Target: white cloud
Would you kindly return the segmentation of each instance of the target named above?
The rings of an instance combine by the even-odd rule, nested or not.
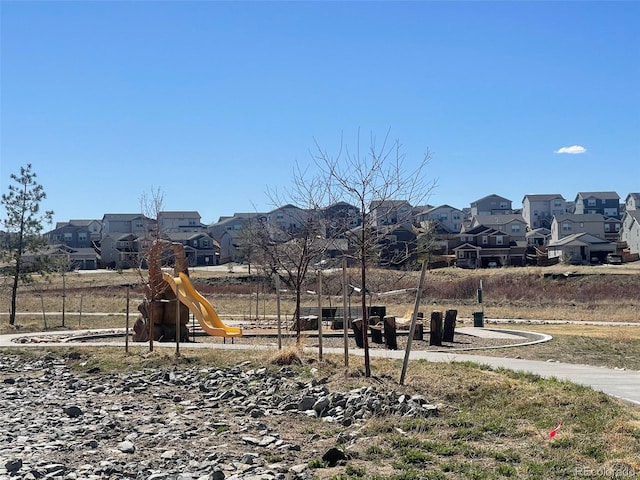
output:
[[[586,152],[588,150],[584,147],[579,145],[575,145],[567,147],[562,147],[557,150],[554,151],[554,153],[561,154],[581,154]]]

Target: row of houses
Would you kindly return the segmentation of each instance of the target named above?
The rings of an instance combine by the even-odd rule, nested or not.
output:
[[[511,200],[492,193],[472,203],[468,208],[459,209],[448,205],[432,206],[413,206],[402,200],[378,202],[371,205],[366,223],[379,243],[379,261],[381,265],[400,267],[417,260],[417,245],[416,226],[429,223],[435,233],[435,249],[450,263],[469,268],[524,265],[539,257],[562,259],[575,263],[604,262],[610,253],[626,253],[630,259],[640,254],[640,193],[629,193],[623,203],[615,192],[579,192],[573,202],[566,201],[560,194],[524,195],[521,209],[513,209]],[[48,255],[66,255],[75,268],[81,269],[130,267],[138,264],[153,232],[160,232],[169,240],[183,244],[190,266],[214,265],[245,260],[242,245],[247,230],[255,221],[267,225],[275,241],[286,239],[279,237],[279,232],[295,232],[313,215],[313,220],[321,222],[324,236],[335,240],[329,254],[338,255],[351,248],[350,237],[364,226],[360,209],[341,201],[318,212],[311,212],[292,205],[287,205],[265,213],[235,213],[209,225],[202,224],[198,211],[162,211],[155,220],[140,214],[104,214],[101,220],[73,220],[59,223],[46,235],[49,245]]]

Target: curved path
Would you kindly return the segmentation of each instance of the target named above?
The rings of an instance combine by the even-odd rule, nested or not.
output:
[[[557,362],[548,362],[477,355],[455,352],[433,352],[421,350],[413,350],[410,355],[411,359],[422,359],[434,362],[445,362],[468,361],[493,367],[528,372],[547,378],[555,378],[569,381],[592,388],[633,404],[640,406],[640,372]],[[67,341],[39,343],[15,343],[16,339],[50,335],[60,335],[79,332],[61,332],[0,335],[0,347],[36,347],[105,346],[124,346],[124,342],[79,342]],[[180,349],[205,348],[238,349],[254,349],[273,350],[274,346],[222,343],[181,343]],[[369,349],[370,356],[374,357],[404,360],[404,351],[399,350]],[[344,355],[343,348],[324,348],[323,352],[327,354]],[[475,329],[477,335],[494,335],[490,329]],[[162,348],[175,348],[175,343],[153,343]],[[350,355],[363,356],[363,349],[349,349]],[[305,351],[316,352],[318,348],[306,346]],[[101,332],[114,332],[114,329],[106,329]]]

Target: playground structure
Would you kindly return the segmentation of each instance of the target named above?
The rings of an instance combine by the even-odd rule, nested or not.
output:
[[[203,330],[209,335],[225,337],[237,337],[242,335],[241,328],[224,325],[211,303],[196,290],[189,279],[188,264],[183,244],[157,239],[151,245],[148,256],[149,280],[145,287],[145,300],[138,307],[139,314],[134,326],[133,341],[148,341],[152,338],[158,341],[175,341],[178,332],[180,341],[188,341],[189,333],[188,329],[189,311],[193,313]],[[161,259],[166,251],[172,251],[175,259],[173,276],[161,270]],[[180,301],[177,308],[175,301]]]

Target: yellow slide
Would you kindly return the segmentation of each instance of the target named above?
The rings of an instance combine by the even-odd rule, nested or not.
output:
[[[231,327],[224,324],[209,301],[200,294],[193,286],[188,276],[183,273],[179,273],[179,277],[175,278],[163,271],[163,278],[170,286],[174,293],[179,289],[178,297],[181,303],[187,306],[194,314],[204,331],[211,336],[236,337],[242,335],[242,330],[237,327]]]

